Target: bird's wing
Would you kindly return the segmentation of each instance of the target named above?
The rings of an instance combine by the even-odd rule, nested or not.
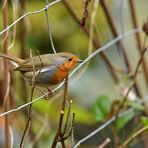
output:
[[[33,71],[33,67],[35,67],[35,71],[42,69],[45,67],[49,67],[55,65],[55,66],[59,64],[59,61],[64,61],[59,59],[61,59],[61,58],[54,55],[54,57],[51,53],[51,55],[47,54],[47,55],[36,56],[31,59],[26,60],[22,63],[20,65],[16,70],[19,70],[25,72],[29,71]]]
[[[40,71],[36,71],[35,73],[32,71],[24,73],[24,77],[27,82],[32,85],[33,77],[35,78],[35,84],[39,86],[45,86],[51,84],[51,81],[56,71],[56,67],[55,66],[51,66],[49,67],[45,67]]]

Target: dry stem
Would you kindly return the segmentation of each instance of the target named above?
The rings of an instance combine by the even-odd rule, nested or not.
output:
[[[135,83],[136,77],[138,73],[138,71],[139,69],[144,56],[144,55],[146,52],[148,48],[147,46],[143,51],[141,56],[138,62],[133,76],[131,85],[129,87],[123,99],[122,100],[122,101],[117,110],[115,114],[116,118],[117,117],[119,112],[122,108],[127,98],[129,93],[132,89]]]
[[[106,138],[105,141],[97,148],[103,148],[107,146],[111,141],[110,138]]]
[[[129,143],[131,142],[137,137],[143,133],[146,133],[144,132],[148,131],[148,125],[146,126],[145,126],[140,129],[134,133],[124,142],[123,143],[120,147],[119,145],[119,148],[126,148]]]
[[[73,102],[70,102],[68,109],[67,118],[66,116],[66,121],[67,122],[63,123],[64,114],[65,114],[66,105],[66,101],[68,101],[68,75],[65,80],[64,87],[64,95],[61,108],[60,117],[57,130],[55,136],[51,147],[54,148],[55,148],[58,142],[61,142],[62,147],[64,148],[66,147],[65,145],[65,141],[70,135],[74,126],[74,123],[75,115],[73,112],[72,122],[70,127],[67,133],[66,134],[67,128],[67,127],[70,115],[71,107],[71,103]],[[62,126],[64,123],[64,128],[62,132]]]
[[[32,52],[30,52],[30,57],[32,61],[33,70],[33,74],[32,83],[33,84],[31,92],[31,97],[30,101],[32,101],[33,97],[34,89],[35,89],[36,81],[37,80],[43,66],[42,60],[39,54],[39,58],[40,60],[41,66],[37,75],[38,76],[35,76],[36,68],[35,70],[34,60],[33,62]],[[22,138],[20,144],[20,148],[24,147],[23,146],[23,143],[26,133],[29,128],[31,122],[32,114],[32,104],[29,105],[28,115],[28,119],[24,130]]]
[[[9,110],[9,98],[10,82],[10,77],[8,64],[6,59],[4,59],[4,80],[3,82],[4,86],[3,84],[4,90],[4,95],[3,93],[4,98],[3,103],[4,101],[5,110],[4,108],[5,112]],[[8,115],[5,115],[5,146],[6,148],[10,148],[11,143],[10,141],[9,126],[9,120]],[[8,4],[7,0],[3,0],[3,7],[2,5],[3,16],[4,28],[6,28],[8,24]],[[4,34],[3,39],[3,53],[6,54],[7,54],[8,44],[8,34],[9,34],[7,30]]]
[[[108,22],[109,24],[109,26],[114,36],[115,37],[119,36],[117,35],[119,34],[116,26],[110,11],[105,1],[106,0],[100,0],[100,2],[102,6]],[[131,70],[131,65],[128,58],[125,48],[122,42],[123,41],[120,41],[116,43],[117,46],[121,52],[123,57],[126,68],[126,72],[129,73]],[[137,95],[140,97],[142,96],[139,88],[137,84],[135,82],[134,87],[135,90]]]
[[[136,10],[135,5],[135,1],[133,0],[129,0],[129,4],[131,13],[131,17],[133,25],[133,28],[138,28],[138,22]],[[143,50],[141,38],[140,36],[140,33],[137,32],[135,35],[137,42],[137,46],[139,50],[139,52],[141,55]],[[148,69],[147,64],[148,64],[146,59],[144,58],[146,57],[143,57],[142,64],[144,72],[144,77],[145,75],[146,82],[148,82]],[[147,85],[148,87],[148,83],[146,83]],[[148,24],[148,19],[147,22]]]

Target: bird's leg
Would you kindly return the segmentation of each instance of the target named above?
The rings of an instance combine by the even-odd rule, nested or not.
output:
[[[49,94],[46,94],[47,92],[45,90],[43,91],[43,90],[41,90],[40,88],[37,87],[35,87],[38,91],[41,92],[42,94],[46,96],[44,98],[45,100],[49,100],[49,96],[52,95],[52,91],[51,90],[49,91],[49,88],[48,88],[48,92]],[[50,92],[50,93],[49,92]]]
[[[47,91],[48,91],[47,98],[44,98],[47,100],[51,97],[53,96],[52,90],[48,87],[46,87]]]
[[[35,87],[36,89],[44,95],[45,95],[45,100],[48,100],[46,99],[47,95],[46,97],[45,92],[40,89],[41,88]]]

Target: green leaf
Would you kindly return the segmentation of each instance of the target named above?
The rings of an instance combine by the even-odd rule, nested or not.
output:
[[[148,117],[142,116],[141,119],[142,124],[144,125],[148,125]]]
[[[119,117],[116,121],[116,127],[119,132],[134,116],[134,112],[135,111],[131,112],[127,114],[123,115],[125,116]]]
[[[139,111],[144,111],[144,106],[141,104],[137,102],[133,101],[127,101],[128,102],[126,102],[128,106],[129,104],[129,106],[134,108],[135,109]]]
[[[111,109],[111,101],[108,96],[104,95],[102,96],[101,96],[98,98],[97,99],[93,106],[92,105],[92,110],[93,114],[95,117],[96,121],[104,121],[109,113]]]

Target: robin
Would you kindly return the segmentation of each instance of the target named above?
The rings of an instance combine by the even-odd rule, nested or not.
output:
[[[79,60],[77,56],[71,53],[65,52],[59,52],[61,53],[51,54],[45,54],[38,56],[25,60],[18,58],[10,56],[11,55],[0,54],[0,58],[1,57],[5,58],[11,61],[15,68],[13,69],[16,71],[20,71],[27,82],[31,85],[33,85],[33,78],[35,78],[35,85],[48,88],[46,87],[57,84],[63,81],[67,76],[69,72],[76,64],[77,63],[81,63],[82,61],[83,60]]]

